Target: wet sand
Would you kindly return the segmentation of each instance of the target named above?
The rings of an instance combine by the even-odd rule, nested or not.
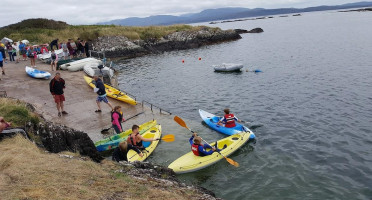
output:
[[[110,107],[104,103],[101,103],[102,113],[97,113],[93,112],[98,108],[95,101],[97,95],[82,77],[86,74],[82,71],[77,72],[59,71],[66,83],[65,94],[66,101],[64,102],[65,110],[68,114],[58,118],[58,112],[54,101],[49,89],[49,83],[56,73],[51,71],[51,66],[40,61],[36,61],[37,69],[50,72],[53,76],[47,80],[31,78],[25,73],[25,66],[30,66],[30,60],[27,61],[20,61],[19,63],[11,62],[4,63],[6,73],[0,81],[0,91],[6,91],[9,97],[20,99],[32,104],[36,107],[38,113],[42,115],[47,120],[86,132],[94,142],[104,137],[101,133],[102,128],[110,127],[111,122]],[[135,106],[110,98],[108,98],[113,106],[118,105],[122,106],[125,119],[143,111],[141,103]],[[130,123],[123,123],[123,128],[127,130],[133,123],[140,124],[150,119],[144,115],[140,115],[130,120]]]

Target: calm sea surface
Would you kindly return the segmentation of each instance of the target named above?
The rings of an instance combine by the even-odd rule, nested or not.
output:
[[[341,13],[332,11],[328,12],[305,13],[299,17],[290,16],[285,18],[275,17],[270,19],[208,25],[229,29],[234,28],[251,29],[257,27],[263,28],[265,32],[260,34],[243,34],[241,40],[194,49],[147,56],[119,62],[120,73],[119,78],[120,88],[135,95],[141,100],[147,100],[182,117],[190,128],[196,130],[206,141],[214,141],[226,136],[213,131],[201,123],[198,108],[221,115],[224,108],[228,107],[241,119],[252,122],[251,125],[264,125],[254,131],[257,137],[256,144],[251,143],[244,146],[229,157],[238,162],[241,167],[235,168],[224,161],[197,172],[177,176],[182,180],[200,185],[215,192],[217,196],[227,199],[372,199],[372,12],[360,12]],[[172,120],[173,116],[155,114],[147,116],[156,118],[163,126],[163,134],[176,134],[176,141],[172,143],[161,143],[148,161],[163,165],[167,165],[190,150],[188,140],[190,133]],[[215,73],[211,65],[225,62],[243,63],[245,67],[242,73]],[[245,70],[261,69],[263,73],[255,74]]]

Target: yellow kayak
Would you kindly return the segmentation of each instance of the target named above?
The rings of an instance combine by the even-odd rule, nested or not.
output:
[[[150,154],[154,151],[157,146],[159,142],[159,140],[156,140],[158,141],[153,141],[148,143],[152,143],[144,149],[146,150],[142,150],[143,157],[141,157],[133,150],[129,150],[127,154],[128,162],[141,161],[143,161],[150,156]],[[156,125],[148,130],[143,134],[141,135],[145,138],[160,138],[161,136],[161,125]],[[143,142],[144,146],[145,146],[146,142]]]
[[[111,97],[112,98],[117,99],[117,100],[125,102],[132,105],[136,105],[137,103],[134,99],[130,97],[123,92],[106,84],[104,84],[106,91],[107,96]],[[87,76],[84,76],[85,81],[93,88],[95,88],[95,84],[92,82],[95,81],[91,78]]]
[[[199,170],[209,166],[225,158],[215,151],[213,154],[206,156],[195,156],[192,151],[182,156],[170,164],[167,168],[173,169],[174,172],[178,174],[191,172]],[[241,133],[230,136],[217,141],[218,145],[217,146],[221,150],[226,143],[227,147],[220,151],[224,156],[228,156],[237,150],[249,140],[251,133],[249,132],[241,132]],[[209,145],[214,146],[215,142]]]

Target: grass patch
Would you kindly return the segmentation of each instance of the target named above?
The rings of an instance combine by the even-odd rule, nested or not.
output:
[[[74,39],[80,38],[86,40],[94,40],[101,36],[124,36],[132,40],[140,40],[158,39],[171,33],[182,31],[197,31],[207,27],[203,26],[178,25],[162,26],[155,26],[137,27],[127,26],[105,25],[81,25],[75,26],[69,25],[63,22],[59,22],[51,20],[41,19],[28,19],[30,20],[25,20],[19,23],[0,28],[0,38],[7,37],[12,39],[15,41],[19,41],[25,39],[29,40],[31,43],[36,44],[48,43],[57,38],[66,42],[69,38]],[[208,28],[212,30],[221,30],[218,28]]]
[[[16,100],[5,98],[0,98],[0,115],[3,116],[6,121],[11,122],[13,127],[22,126],[24,126],[27,122],[31,121],[33,124],[37,124],[40,120],[36,114],[30,111],[27,107],[26,103]]]
[[[78,159],[60,158],[58,154],[47,153],[37,147],[30,141],[20,136],[6,139],[0,142],[0,177],[1,199],[99,199],[103,198],[108,199],[113,196],[117,199],[191,199],[195,198],[195,192],[185,196],[185,192],[177,188],[168,189],[159,189],[159,186],[146,180],[139,180],[133,179],[125,174],[115,173],[120,167],[111,161],[105,160],[101,164],[90,161],[85,161]]]

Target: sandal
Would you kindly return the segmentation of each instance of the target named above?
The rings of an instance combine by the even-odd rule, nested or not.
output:
[[[65,111],[62,111],[62,114],[69,114]]]

